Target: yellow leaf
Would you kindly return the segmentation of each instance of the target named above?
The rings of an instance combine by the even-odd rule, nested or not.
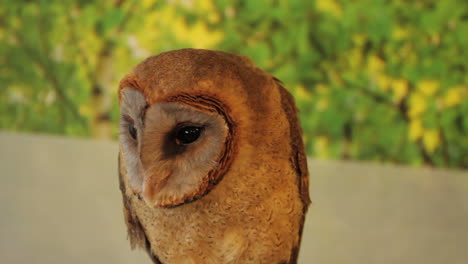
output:
[[[371,55],[368,59],[368,63],[367,67],[369,72],[372,73],[378,73],[384,70],[385,68],[385,61],[382,60],[382,59],[375,55]]]
[[[174,18],[173,22],[172,27],[174,34],[174,35],[179,41],[183,41],[186,40],[187,36],[190,34],[189,29],[187,25],[183,19],[178,18]]]
[[[149,8],[157,1],[153,0],[143,0],[141,3],[141,4],[145,9],[148,8]]]
[[[392,82],[392,88],[394,96],[394,100],[398,102],[400,102],[408,93],[409,88],[408,83],[405,79],[394,79]]]
[[[339,3],[335,0],[327,0],[325,1],[316,1],[316,8],[324,13],[328,13],[336,17],[341,17],[342,15],[342,9]]]
[[[398,26],[394,28],[392,34],[393,38],[399,40],[405,39],[409,34],[409,30],[406,28],[399,26]]]
[[[204,11],[209,11],[207,12],[215,10],[215,6],[212,0],[205,0],[197,2],[199,6],[200,9]]]
[[[422,135],[423,134],[423,130],[422,121],[419,119],[413,119],[415,120],[411,120],[409,125],[408,136],[411,141],[415,141],[419,139]]]
[[[318,136],[316,137],[315,138],[315,143],[314,145],[316,154],[318,157],[322,157],[324,158],[328,157],[328,149],[329,141],[328,137],[324,136]]]
[[[429,153],[433,153],[436,150],[440,143],[439,131],[435,129],[430,129],[432,130],[427,130],[424,132],[423,139],[423,143],[424,147]]]
[[[384,91],[388,91],[392,82],[392,81],[391,77],[387,76],[384,74],[379,74],[376,79],[377,86],[382,90]]]
[[[362,52],[361,48],[355,47],[357,48],[353,48],[348,54],[348,59],[351,69],[355,69],[360,68],[362,67],[363,59]]]
[[[409,109],[408,114],[410,118],[415,118],[419,116],[423,113],[424,113],[427,107],[426,100],[426,98],[420,93],[415,93],[411,96],[409,104]]]
[[[296,90],[297,95],[299,98],[310,99],[311,95],[310,95],[309,91],[306,90],[303,85],[298,85],[295,90]]]
[[[365,43],[367,38],[365,34],[357,33],[355,34],[353,34],[352,39],[355,44],[360,47],[361,45],[362,47]]]
[[[459,104],[463,101],[465,96],[468,91],[468,87],[466,86],[459,85],[448,89],[447,93],[446,94],[443,98],[443,103],[445,107],[451,107]]]
[[[207,25],[203,22],[198,20],[192,29],[192,32],[189,33],[189,43],[191,44],[193,48],[210,48],[214,46],[220,42],[223,38],[223,33],[220,31],[214,31],[210,32],[208,29]]]
[[[220,17],[212,0],[205,0],[201,1],[195,1],[198,5],[199,8],[205,15],[211,23],[217,23],[220,21]]]
[[[210,14],[208,16],[208,20],[212,23],[216,24],[220,22],[220,17],[218,13],[214,12],[210,12]]]
[[[435,80],[423,80],[418,83],[417,88],[420,92],[426,96],[430,96],[434,95],[437,91],[439,89],[440,85],[439,81]]]

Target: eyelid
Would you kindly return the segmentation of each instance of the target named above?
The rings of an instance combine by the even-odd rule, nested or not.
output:
[[[176,131],[177,130],[184,127],[191,126],[198,127],[202,129],[203,129],[207,126],[206,124],[202,124],[189,121],[182,121],[184,122],[179,122],[175,127]]]
[[[134,124],[134,120],[128,115],[127,114],[123,114],[122,116],[123,118],[126,122]]]

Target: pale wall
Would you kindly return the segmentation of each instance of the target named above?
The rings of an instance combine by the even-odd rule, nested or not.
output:
[[[370,264],[383,263],[434,264],[438,263],[463,264],[468,263],[468,173],[464,171],[453,171],[381,166],[371,164],[310,160],[312,205],[309,210],[302,247],[300,263],[339,264]],[[0,132],[0,263],[34,263],[38,264],[63,263],[75,264],[88,263],[151,263],[142,251],[130,251],[123,222],[121,198],[118,188],[117,171],[117,143],[43,136],[18,135]]]

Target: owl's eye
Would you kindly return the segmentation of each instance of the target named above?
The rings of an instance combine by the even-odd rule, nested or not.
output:
[[[135,140],[137,139],[137,130],[134,125],[133,123],[130,123],[128,127],[128,131],[131,137]]]
[[[186,126],[179,129],[176,134],[176,142],[179,144],[186,145],[192,143],[198,139],[201,133],[202,129],[202,127],[190,126]]]

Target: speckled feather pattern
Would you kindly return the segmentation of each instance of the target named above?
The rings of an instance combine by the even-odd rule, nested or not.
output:
[[[305,213],[310,202],[308,195],[308,174],[296,111],[292,97],[279,85],[275,79],[254,66],[247,58],[227,53],[204,50],[185,49],[165,53],[149,58],[136,67],[133,72],[123,79],[120,86],[120,99],[124,88],[135,89],[143,94],[149,106],[181,94],[207,95],[223,103],[236,132],[230,139],[235,147],[228,150],[229,164],[222,174],[222,179],[205,195],[199,199],[173,208],[151,208],[135,194],[129,183],[125,154],[120,155],[120,170],[126,219],[130,239],[133,245],[147,248],[156,264],[158,260],[164,264],[183,263],[296,263]]]

